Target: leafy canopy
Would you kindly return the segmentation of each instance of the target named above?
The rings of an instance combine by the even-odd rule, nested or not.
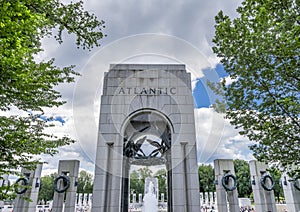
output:
[[[77,192],[78,193],[92,193],[93,189],[93,175],[84,170],[83,170],[81,171],[80,171],[78,179]]]
[[[53,200],[54,193],[54,189],[53,185],[54,181],[57,176],[57,173],[52,173],[52,174],[41,177],[41,187],[38,196],[38,201],[46,201],[41,203],[44,204],[45,204],[45,202]]]
[[[232,20],[221,11],[215,18],[216,22],[216,28],[213,51],[221,58],[221,63],[234,82],[225,86],[226,78],[219,84],[223,89],[223,93],[226,98],[226,117],[231,120],[232,124],[239,128],[242,135],[246,135],[249,139],[257,142],[250,147],[254,151],[254,155],[258,160],[279,165],[283,168],[290,170],[299,170],[300,160],[300,124],[299,120],[300,104],[299,64],[300,48],[300,0],[244,0],[242,4],[237,10],[239,17]]]
[[[152,170],[151,170],[147,167],[142,167],[137,170],[133,170],[130,174],[130,193],[133,194],[133,193],[140,194],[138,193],[144,194],[144,189],[145,179],[148,177],[152,177]]]
[[[199,184],[199,188],[200,192],[210,192],[215,191],[215,186],[214,182],[215,180],[214,168],[210,165],[202,164],[198,166],[198,170]]]
[[[95,15],[91,14],[83,9],[83,2],[81,1],[74,3],[64,4],[57,0],[1,0],[0,5],[0,107],[1,112],[0,121],[0,176],[5,173],[10,173],[14,168],[15,170],[20,167],[31,168],[38,162],[33,155],[48,154],[55,154],[59,146],[69,144],[74,141],[66,136],[60,138],[54,135],[46,133],[44,129],[50,126],[49,122],[42,117],[45,108],[60,106],[65,103],[61,98],[60,93],[55,89],[58,84],[74,82],[74,78],[77,74],[74,70],[74,66],[64,67],[58,67],[54,65],[54,59],[46,61],[37,62],[35,58],[43,49],[41,45],[41,40],[45,37],[54,37],[60,44],[63,40],[62,39],[63,30],[76,36],[76,46],[85,49],[90,49],[94,46],[100,46],[99,40],[104,36],[102,32],[104,26],[104,22],[97,19]],[[13,115],[9,112],[12,108],[26,115]]]
[[[243,198],[248,197],[250,197],[252,190],[250,182],[251,178],[250,171],[249,163],[243,160],[236,159],[232,162],[234,162],[234,168],[236,177],[238,181],[237,188],[239,197]]]

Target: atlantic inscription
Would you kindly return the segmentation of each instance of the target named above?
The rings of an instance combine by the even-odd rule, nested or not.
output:
[[[131,94],[140,95],[175,95],[176,93],[176,87],[164,88],[153,88],[129,87],[119,87],[116,93],[119,95],[133,95]]]

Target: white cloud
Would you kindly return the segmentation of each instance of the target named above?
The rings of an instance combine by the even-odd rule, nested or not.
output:
[[[196,128],[197,142],[198,162],[203,163],[210,162],[215,159],[240,159],[249,160],[254,159],[248,147],[248,146],[252,144],[247,138],[240,135],[237,129],[235,129],[230,125],[229,120],[224,119],[222,114],[217,113],[211,108],[201,108],[199,109],[195,109],[195,120]]]
[[[231,85],[233,82],[237,81],[237,78],[234,79],[229,76],[228,76],[224,78],[225,80],[225,86]]]
[[[91,173],[93,173],[94,169],[94,163],[88,160],[82,151],[80,145],[77,143],[68,146],[59,148],[59,153],[54,156],[43,156],[43,161],[47,163],[43,165],[43,168],[42,175],[48,175],[55,172],[57,173],[59,160],[79,160],[80,162],[80,167],[81,171],[83,169]]]

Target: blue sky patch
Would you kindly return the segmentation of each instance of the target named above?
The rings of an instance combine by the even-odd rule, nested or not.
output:
[[[217,64],[215,68],[214,69],[208,68],[207,68],[203,70],[202,71],[205,77],[197,79],[194,90],[193,91],[194,103],[194,107],[197,108],[201,108],[205,107],[208,108],[211,104],[215,103],[215,99],[220,98],[216,95],[214,93],[207,85],[207,81],[215,82],[219,82],[221,78],[223,78],[229,76],[226,72],[224,68],[221,64]]]
[[[41,115],[40,118],[45,121],[52,122],[53,121],[57,121],[61,123],[62,125],[63,126],[65,122],[65,121],[61,116],[57,116],[49,118],[47,116],[43,115]]]
[[[207,109],[210,105],[211,104],[210,101],[208,94],[205,87],[202,82],[201,79],[198,79],[196,83],[195,87],[193,91],[194,103],[194,107],[197,108],[207,107]]]

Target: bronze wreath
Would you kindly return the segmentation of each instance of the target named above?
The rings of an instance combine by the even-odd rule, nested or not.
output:
[[[229,173],[225,174],[222,178],[222,185],[226,191],[232,191],[236,189],[237,187],[237,180],[235,176],[232,174]],[[229,187],[228,184],[228,182],[230,178],[233,180],[233,186]]]
[[[26,192],[28,188],[27,187],[29,183],[28,178],[20,177],[22,178],[17,179],[15,183],[16,185],[20,182],[23,182],[23,186],[25,186],[23,188],[19,190],[16,186],[15,188],[15,192],[18,194],[22,194]]]
[[[268,191],[272,191],[274,187],[275,183],[271,175],[267,174],[265,174],[261,177],[260,182],[261,186],[265,189],[264,190]],[[269,179],[271,182],[271,186],[268,187],[266,184],[266,180]]]
[[[61,176],[56,177],[53,184],[54,190],[59,193],[62,193],[66,191],[70,186],[70,180],[68,176],[64,175],[59,175]],[[60,189],[58,187],[58,181],[62,179],[63,181],[63,183],[64,187]]]

